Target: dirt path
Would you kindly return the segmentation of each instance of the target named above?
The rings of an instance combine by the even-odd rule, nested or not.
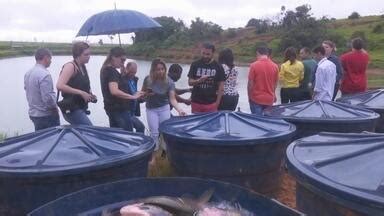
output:
[[[282,203],[292,208],[296,208],[296,183],[295,179],[286,172],[284,172],[282,179],[282,180],[279,191],[277,194],[277,198],[276,199]]]

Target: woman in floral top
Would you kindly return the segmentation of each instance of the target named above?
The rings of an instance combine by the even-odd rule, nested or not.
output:
[[[226,48],[219,53],[218,62],[223,66],[225,73],[224,95],[223,96],[220,104],[218,108],[220,110],[230,110],[234,111],[236,108],[238,103],[239,97],[239,95],[237,89],[237,83],[238,71],[234,64],[234,57],[231,49],[227,48]]]

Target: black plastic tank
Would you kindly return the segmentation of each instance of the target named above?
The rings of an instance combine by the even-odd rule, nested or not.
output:
[[[375,132],[377,132],[384,133],[384,89],[376,89],[378,90],[373,90],[362,93],[342,97],[337,100],[337,101],[364,108],[374,111],[380,114],[380,118],[377,124]]]
[[[295,139],[316,134],[320,132],[351,132],[374,131],[379,115],[373,111],[341,103],[329,101],[308,100],[298,102],[273,106],[264,110],[264,115],[280,118],[296,125],[297,131]]]
[[[332,215],[332,216],[357,215],[367,215],[371,216],[384,215],[384,135],[375,133],[365,133],[322,133],[297,140],[290,144],[287,150],[287,164],[288,170],[296,179],[296,204],[298,209],[304,213],[315,216]]]
[[[69,193],[91,186],[112,181],[133,177],[145,177],[147,173],[147,168],[154,146],[154,141],[149,137],[140,134],[127,132],[123,130],[99,127],[77,126],[60,126],[4,140],[0,146],[0,215],[23,215],[47,202]]]
[[[176,173],[182,176],[189,176],[215,179],[229,182],[247,187],[264,194],[272,195],[279,188],[282,161],[286,147],[290,142],[295,132],[295,126],[280,119],[272,119],[254,115],[236,112],[228,112],[224,111],[211,113],[172,118],[163,122],[160,127],[160,130],[166,143],[169,160]]]
[[[285,206],[278,202],[235,185],[223,182],[193,178],[186,178],[176,177],[174,178],[141,178],[114,182],[100,185],[88,188],[68,195],[47,204],[35,210],[28,214],[30,216],[40,216],[53,215],[57,216],[78,215],[120,215],[112,213],[117,211],[129,201],[155,196],[186,197],[193,199],[199,197],[206,191],[213,189],[213,194],[208,203],[217,203],[225,201],[235,205],[240,208],[248,211],[258,216],[282,215],[289,216],[304,215],[297,211]]]

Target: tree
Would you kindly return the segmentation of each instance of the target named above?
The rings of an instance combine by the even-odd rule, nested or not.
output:
[[[219,36],[223,30],[220,26],[214,23],[210,22],[205,22],[201,19],[198,16],[194,21],[193,19],[189,30],[189,33],[192,40],[196,40],[209,39]]]
[[[311,7],[306,4],[298,7],[297,6],[295,11],[288,11],[286,12],[282,22],[282,27],[281,40],[279,46],[279,50],[285,50],[287,47],[292,46],[299,48],[306,46],[307,47],[313,47],[321,42],[325,38],[326,32],[325,21],[318,21],[310,15]]]
[[[256,33],[263,33],[267,32],[269,28],[268,21],[266,20],[264,20],[252,18],[252,19],[249,20],[246,26],[247,27],[255,27],[256,29]]]
[[[359,19],[360,18],[360,14],[357,12],[352,12],[350,16],[348,16],[348,19]]]
[[[148,41],[157,40],[161,41],[165,40],[172,35],[182,31],[186,31],[186,28],[184,24],[180,19],[176,21],[173,17],[162,16],[160,17],[156,17],[154,18],[162,27],[139,32],[135,33],[135,38],[134,42],[144,42]]]
[[[284,28],[290,28],[295,25],[296,25],[301,21],[309,19],[311,16],[309,13],[311,9],[311,6],[307,4],[305,4],[295,8],[295,11],[290,10],[286,11],[281,23]]]
[[[114,35],[108,35],[109,39],[110,37],[111,43],[112,45],[113,43]]]

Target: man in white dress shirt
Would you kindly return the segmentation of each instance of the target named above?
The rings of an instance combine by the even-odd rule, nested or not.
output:
[[[34,67],[27,72],[24,77],[24,88],[26,92],[26,96],[28,101],[29,109],[28,113],[30,118],[34,124],[36,131],[50,127],[60,125],[60,121],[57,107],[56,102],[56,95],[53,88],[53,83],[51,75],[47,69],[51,63],[52,53],[48,49],[44,48],[39,48],[35,54],[36,63]]]
[[[316,47],[313,51],[314,55],[314,57],[318,62],[318,64],[315,75],[315,82],[313,98],[314,100],[331,101],[333,96],[334,90],[334,84],[336,81],[336,65],[327,59],[325,55],[325,50],[322,46],[318,46],[320,47]]]

